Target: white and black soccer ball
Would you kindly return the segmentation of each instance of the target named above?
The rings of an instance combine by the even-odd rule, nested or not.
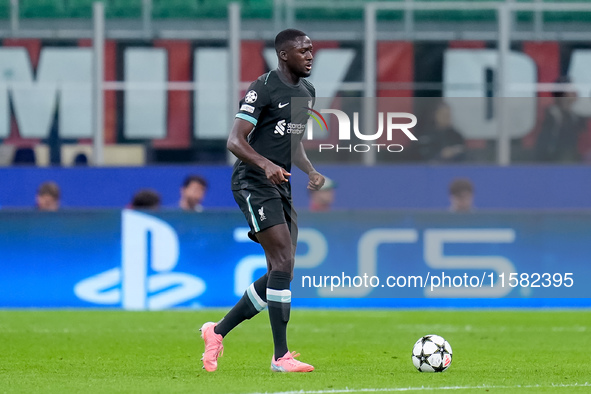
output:
[[[412,352],[412,362],[419,372],[442,372],[450,367],[452,360],[452,349],[450,345],[443,337],[436,335],[426,335],[418,340],[413,347]]]

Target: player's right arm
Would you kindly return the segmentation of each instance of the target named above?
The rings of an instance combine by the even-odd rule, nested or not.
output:
[[[243,99],[240,102],[239,110],[237,114],[227,142],[227,149],[242,161],[248,164],[261,168],[265,173],[267,178],[274,184],[280,184],[288,181],[286,177],[291,175],[286,171],[255,151],[248,142],[248,136],[257,124],[262,113],[270,104],[271,100],[266,82],[270,74],[267,74],[265,78],[261,77],[252,83]]]
[[[227,149],[244,162],[258,167],[264,170],[267,177],[273,184],[280,184],[288,181],[287,177],[291,175],[286,170],[267,159],[255,151],[248,142],[247,138],[253,128],[253,124],[246,120],[236,117],[227,142]]]

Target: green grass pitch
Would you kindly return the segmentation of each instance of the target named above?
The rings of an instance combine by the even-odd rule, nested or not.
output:
[[[225,355],[219,359],[218,372],[208,373],[202,369],[200,360],[203,344],[197,330],[204,321],[221,319],[225,310],[153,312],[96,311],[0,311],[0,393],[264,393],[287,392],[320,393],[352,393],[414,391],[438,392],[444,390],[463,392],[551,393],[591,392],[591,310],[556,311],[422,310],[417,311],[393,310],[296,310],[292,312],[289,334],[290,349],[302,353],[301,360],[313,364],[317,370],[307,374],[277,374],[269,370],[272,351],[272,341],[266,312],[239,326],[225,338]],[[440,334],[453,346],[453,363],[447,372],[435,374],[417,372],[411,363],[411,349],[417,338],[427,334]]]

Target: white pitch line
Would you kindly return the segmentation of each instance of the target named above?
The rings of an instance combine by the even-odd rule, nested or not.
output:
[[[274,392],[263,392],[249,393],[252,394],[328,394],[351,393],[364,393],[387,392],[425,391],[446,390],[462,390],[485,389],[509,389],[532,388],[552,388],[587,387],[591,387],[591,383],[587,382],[583,383],[540,385],[518,385],[510,386],[500,385],[502,386],[492,385],[464,386],[423,387],[425,386],[417,387],[381,388],[371,388],[351,389],[347,388],[343,389],[324,390],[308,391],[304,390],[296,391]]]

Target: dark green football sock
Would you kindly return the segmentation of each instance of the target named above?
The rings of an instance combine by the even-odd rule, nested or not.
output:
[[[267,301],[269,309],[269,316],[273,335],[274,345],[274,351],[275,359],[281,358],[286,354],[288,350],[286,334],[287,330],[287,325],[290,317],[291,297],[290,284],[291,274],[287,272],[277,271],[270,271],[267,286]]]
[[[230,331],[242,322],[253,317],[266,307],[266,288],[268,280],[268,275],[265,274],[249,286],[239,301],[214,328],[214,332],[225,337]]]

